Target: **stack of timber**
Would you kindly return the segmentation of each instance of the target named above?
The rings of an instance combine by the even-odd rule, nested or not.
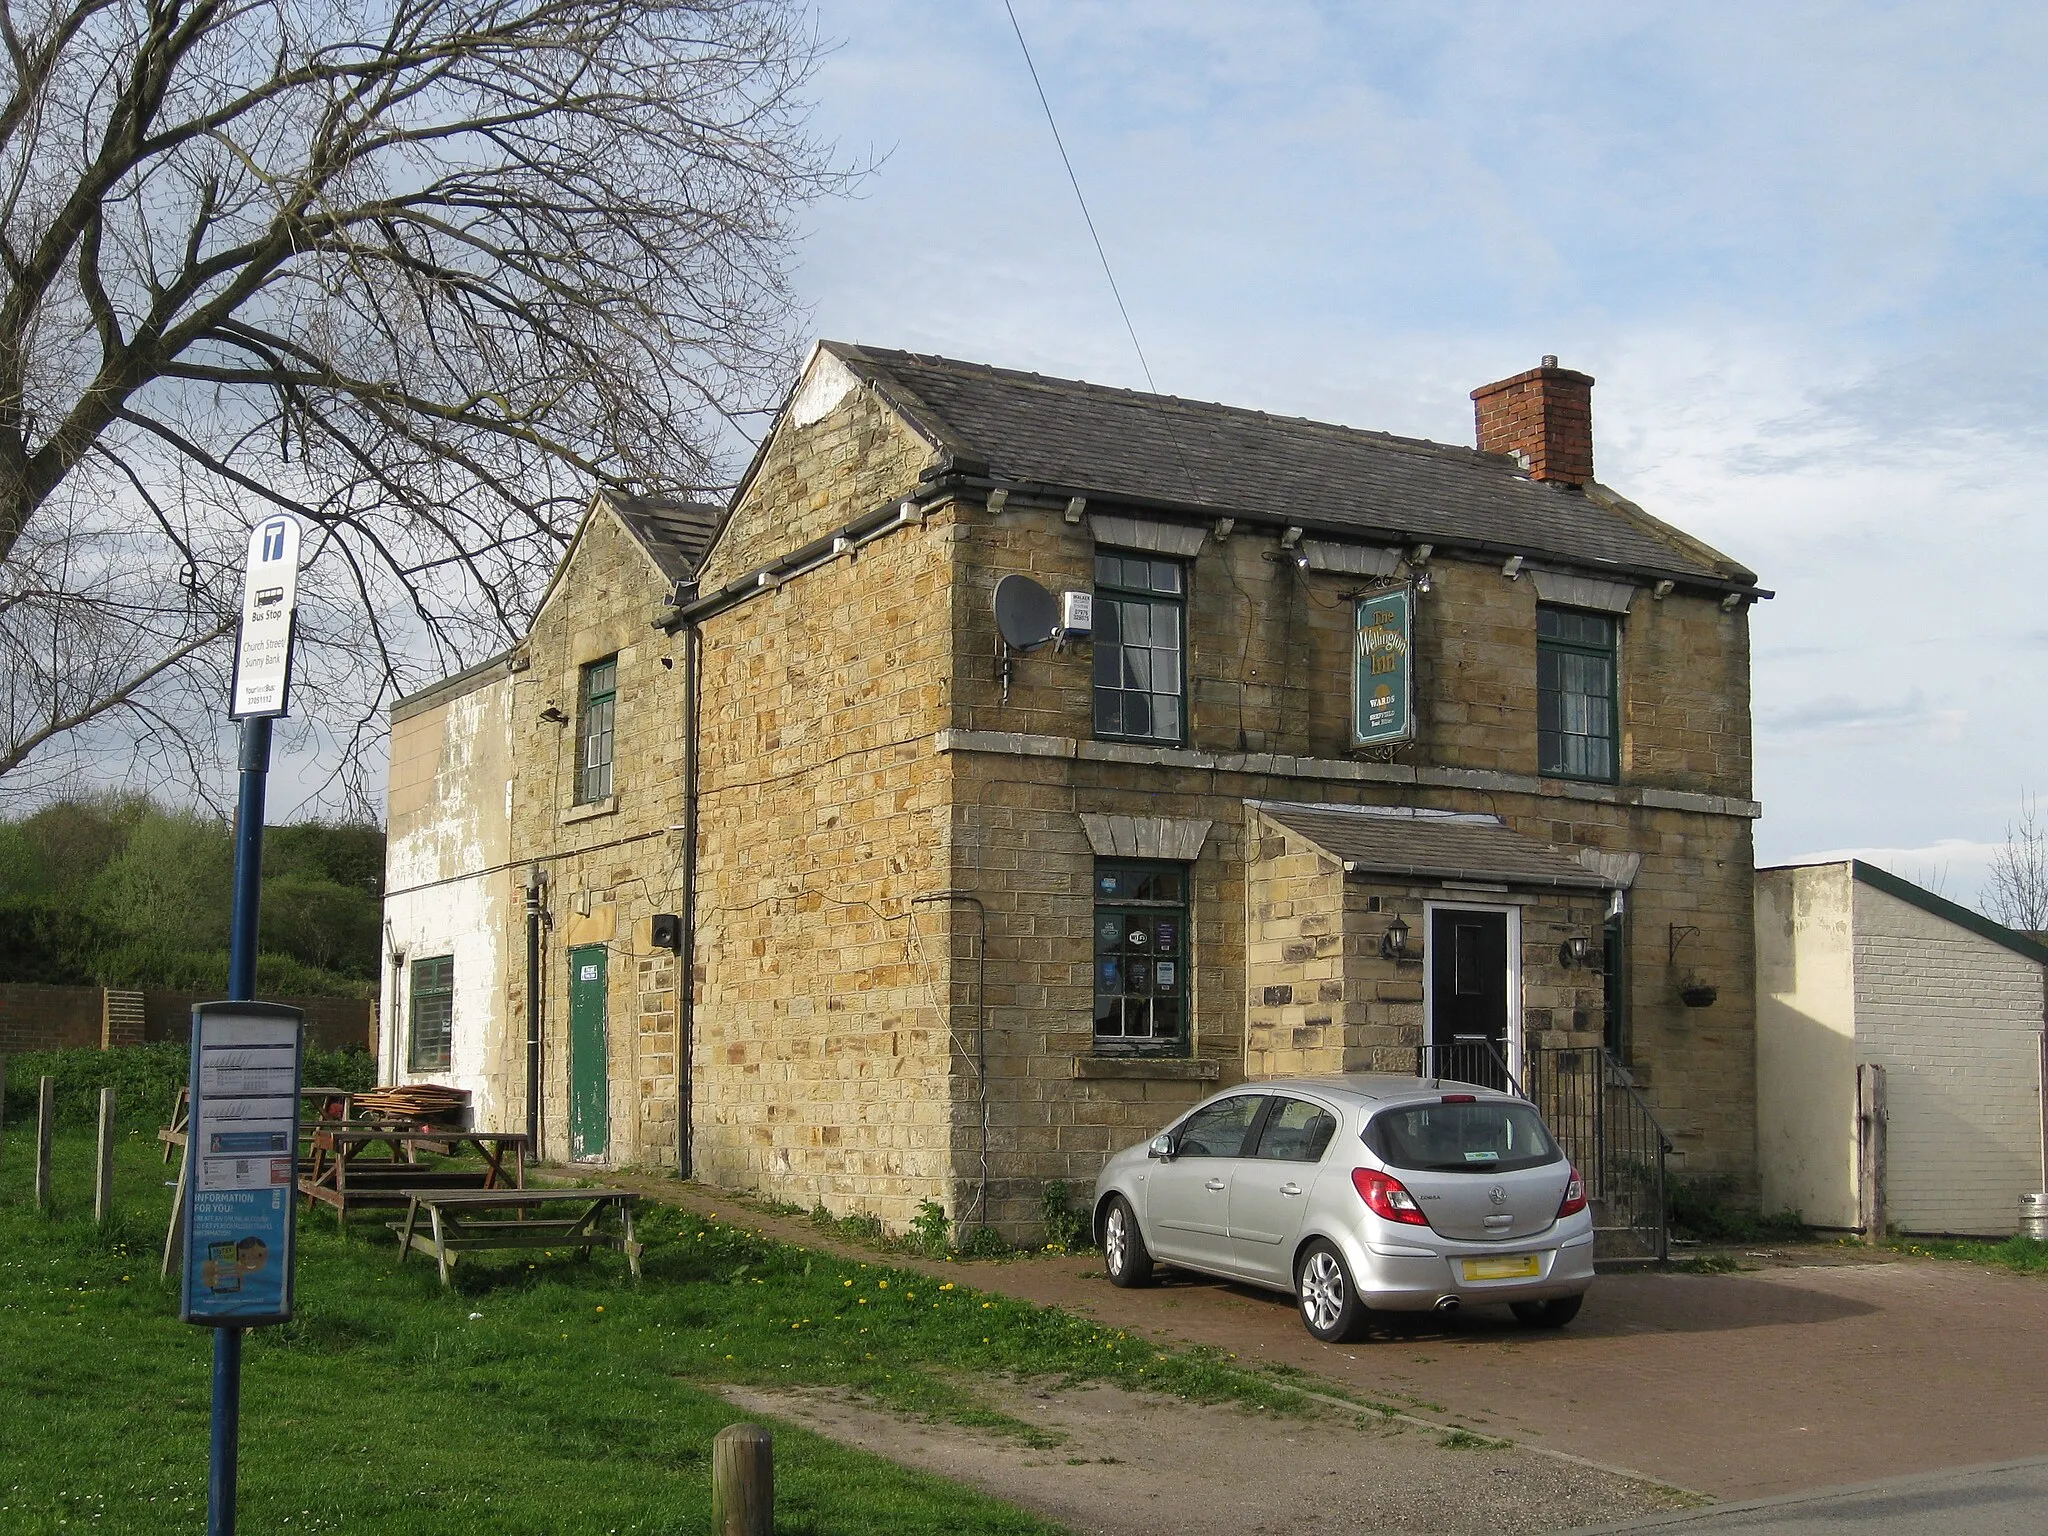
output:
[[[465,1127],[469,1119],[471,1096],[469,1091],[431,1084],[374,1088],[354,1095],[351,1107],[357,1116],[428,1126]]]

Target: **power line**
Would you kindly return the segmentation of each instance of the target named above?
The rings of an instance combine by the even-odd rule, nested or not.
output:
[[[1119,311],[1151,392],[1155,395],[1160,393],[1125,303],[1056,122],[1055,116],[1010,0],[1003,1],[1060,156]],[[1194,497],[1200,499],[1198,483],[1170,420],[1165,423],[1178,460]]]
[[[1010,0],[1003,0],[1060,155],[1121,316],[1136,352],[1150,389],[1155,395],[1159,392],[1126,307],[1059,130],[1047,96]]]

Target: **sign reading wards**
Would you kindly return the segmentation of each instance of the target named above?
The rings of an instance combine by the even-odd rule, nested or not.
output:
[[[1413,735],[1411,642],[1413,603],[1413,589],[1404,586],[1365,596],[1358,601],[1356,611],[1354,743],[1362,745],[1407,741]]]
[[[287,709],[301,530],[296,518],[281,514],[264,519],[251,532],[246,562],[241,621],[237,644],[230,716],[236,719],[284,715]]]
[[[288,1322],[294,1299],[294,1222],[303,1035],[300,1010],[258,1001],[197,1004],[193,1009],[187,1154],[191,1179],[180,1315],[183,1321],[204,1325],[244,1327]]]

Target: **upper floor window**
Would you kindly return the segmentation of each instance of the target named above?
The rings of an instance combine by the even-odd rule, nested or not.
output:
[[[617,668],[615,657],[587,665],[583,670],[577,803],[591,803],[612,795]]]
[[[1609,782],[1618,778],[1617,624],[1610,615],[1538,605],[1538,703],[1539,767],[1543,775]]]
[[[1188,867],[1184,864],[1097,860],[1095,867],[1095,1047],[1105,1054],[1132,1052],[1186,1054],[1188,1048]]]
[[[416,959],[411,966],[411,1027],[409,1070],[416,1072],[444,1071],[451,1065],[452,1037],[453,956]]]
[[[1185,681],[1185,568],[1179,561],[1131,553],[1103,553],[1097,555],[1094,627],[1094,725],[1097,736],[1174,743],[1186,740]]]

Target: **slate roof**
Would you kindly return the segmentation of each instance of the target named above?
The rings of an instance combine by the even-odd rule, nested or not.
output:
[[[1493,816],[1408,810],[1396,807],[1360,807],[1252,801],[1266,817],[1304,837],[1346,865],[1347,872],[1592,890],[1604,889],[1607,881],[1570,854],[1515,832]]]
[[[633,497],[607,492],[606,501],[668,579],[679,582],[692,576],[708,549],[723,514],[722,507],[665,497]]]
[[[979,464],[996,478],[1114,500],[1292,523],[1399,544],[1430,542],[1561,557],[1569,562],[1752,587],[1754,573],[1597,485],[1582,490],[1533,481],[1506,455],[1233,407],[1124,390],[913,353],[826,342],[820,343],[963,467]]]

